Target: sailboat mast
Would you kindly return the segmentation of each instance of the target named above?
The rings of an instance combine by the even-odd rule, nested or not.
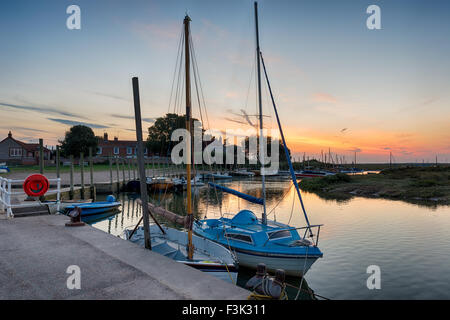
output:
[[[266,225],[267,223],[266,202],[265,181],[264,164],[265,160],[264,149],[263,124],[262,104],[261,91],[261,83],[260,60],[259,33],[258,26],[258,19],[257,2],[254,3],[255,14],[256,36],[256,45],[257,67],[257,72],[258,92],[259,114],[259,153],[261,165],[262,188],[263,194],[263,207],[262,224]]]
[[[186,15],[184,19],[185,45],[185,82],[186,86],[185,90],[186,94],[186,128],[189,134],[186,143],[186,162],[187,196],[187,205],[188,227],[188,259],[193,259],[193,254],[194,248],[192,244],[192,229],[193,215],[192,211],[191,190],[191,131],[191,117],[192,113],[191,108],[191,101],[190,78],[190,61],[189,38],[189,25],[191,20],[189,16]]]

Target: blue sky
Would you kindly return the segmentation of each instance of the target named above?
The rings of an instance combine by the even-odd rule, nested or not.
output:
[[[150,125],[153,118],[161,116],[169,110],[169,99],[183,17],[187,11],[192,20],[191,28],[211,126],[222,129],[240,127],[227,118],[243,109],[249,114],[256,111],[254,83],[250,81],[254,62],[254,30],[253,1],[60,1],[15,1],[5,0],[0,3],[0,138],[12,130],[15,137],[34,141],[42,137],[50,144],[55,144],[72,124],[87,123],[99,136],[105,131],[124,139],[134,139],[131,77],[138,76],[140,81],[144,126]],[[450,61],[450,9],[449,1],[358,1],[266,1],[259,2],[261,49],[264,55],[290,146],[297,154],[317,154],[329,148],[350,158],[355,150],[364,161],[385,161],[391,150],[399,161],[434,160],[435,154],[450,162],[450,107]],[[81,30],[67,30],[66,25],[66,7],[76,3],[81,9]],[[376,3],[381,9],[381,30],[369,30],[366,26],[366,7]],[[275,127],[274,118],[264,89],[264,112],[268,115],[267,126]]]

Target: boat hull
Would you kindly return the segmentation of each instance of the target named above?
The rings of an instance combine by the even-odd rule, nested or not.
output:
[[[306,274],[318,257],[296,256],[282,256],[260,255],[250,252],[246,252],[236,249],[232,249],[236,255],[240,266],[247,267],[247,268],[256,269],[256,266],[260,263],[264,263],[268,271],[274,272],[278,269],[283,269],[287,275],[291,276],[300,277]]]
[[[229,282],[236,283],[238,271],[238,265],[232,253],[225,247],[218,243],[205,238],[193,235],[192,239],[192,243],[194,247],[194,256],[192,260],[187,259],[187,253],[186,249],[187,243],[187,233],[183,231],[163,226],[166,234],[163,234],[157,225],[150,225],[150,232],[152,247],[152,251],[163,255],[174,260],[179,263],[181,263]],[[136,231],[131,241],[139,243],[143,242],[143,230],[140,226]],[[172,255],[177,251],[185,258],[180,259],[174,259]],[[129,241],[130,230],[125,230],[125,236]],[[175,250],[167,250],[170,247]]]

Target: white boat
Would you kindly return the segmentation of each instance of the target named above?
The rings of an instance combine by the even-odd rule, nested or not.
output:
[[[156,225],[151,225],[150,230],[152,249],[153,251],[179,262],[229,282],[236,283],[238,268],[236,260],[233,254],[223,246],[205,238],[194,235],[192,237],[192,243],[194,247],[193,259],[187,259],[188,255],[187,250],[188,240],[185,233],[187,232],[163,226],[162,227],[166,234],[163,234],[160,228]],[[125,235],[126,239],[143,246],[144,242],[144,232],[143,227],[139,227],[129,240],[130,230],[125,230]]]
[[[223,173],[217,172],[216,173],[212,173],[208,174],[207,175],[208,178],[219,179],[232,179],[232,176],[227,173]]]
[[[250,171],[248,171],[244,169],[239,169],[241,170],[236,170],[232,172],[232,175],[237,176],[242,176],[251,177],[255,176],[255,173]]]

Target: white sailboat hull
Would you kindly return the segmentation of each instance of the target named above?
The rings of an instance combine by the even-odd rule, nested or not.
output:
[[[243,252],[235,252],[238,259],[240,265],[248,268],[255,269],[258,263],[265,263],[267,270],[273,272],[277,269],[283,269],[287,275],[299,277],[305,275],[312,265],[318,258],[316,257],[307,257],[305,260],[305,256],[290,257],[288,258],[284,257],[268,256],[260,256],[252,254],[248,254]]]

